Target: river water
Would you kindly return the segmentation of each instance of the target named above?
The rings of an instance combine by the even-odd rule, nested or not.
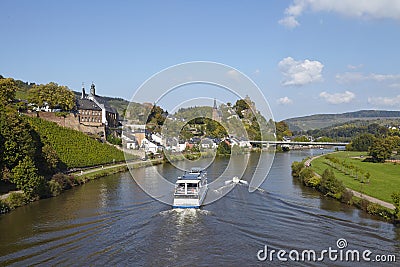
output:
[[[376,255],[395,255],[399,262],[400,242],[400,229],[388,223],[380,221],[358,210],[321,195],[314,190],[304,187],[290,175],[290,163],[327,150],[304,150],[276,154],[270,173],[260,189],[250,194],[246,185],[238,185],[226,196],[199,210],[174,210],[146,195],[138,186],[129,173],[118,174],[99,179],[68,191],[57,197],[36,202],[0,217],[0,265],[25,266],[29,265],[86,266],[100,265],[135,266],[288,266],[296,265],[305,266],[342,266],[365,265],[376,266],[377,262],[348,262],[326,259],[321,262],[309,262],[280,261],[274,254],[272,260],[260,261],[256,254],[267,246],[267,250],[285,250],[287,259],[291,250],[314,250],[318,253],[330,247],[339,250],[336,241],[341,238],[347,240],[347,247],[341,250],[359,250],[360,254],[367,249],[371,251],[371,259]],[[173,180],[180,172],[170,165],[162,165],[135,170],[135,176],[150,179],[156,171],[164,174]],[[219,158],[207,169],[210,179],[227,165],[227,159]],[[256,167],[258,154],[251,154],[248,168],[244,177]],[[386,263],[382,266],[395,266],[395,263]]]

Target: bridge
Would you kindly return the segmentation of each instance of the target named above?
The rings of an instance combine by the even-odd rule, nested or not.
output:
[[[348,142],[305,142],[299,142],[293,141],[289,142],[285,141],[259,141],[251,140],[248,142],[253,143],[260,143],[270,145],[285,145],[289,146],[294,145],[302,145],[307,146],[307,145],[326,146],[345,146],[349,144]]]

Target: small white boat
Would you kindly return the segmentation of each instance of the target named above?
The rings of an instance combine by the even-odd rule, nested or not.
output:
[[[174,195],[173,208],[199,208],[202,204],[204,200],[207,193],[208,188],[207,179],[207,173],[203,170],[199,168],[192,168],[190,172],[186,173],[181,177],[178,177],[178,180],[176,181]]]

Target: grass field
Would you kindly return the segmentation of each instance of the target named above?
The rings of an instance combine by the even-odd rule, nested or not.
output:
[[[394,192],[400,192],[400,164],[388,163],[381,163],[363,162],[367,155],[367,152],[353,152],[346,151],[342,152],[338,152],[331,155],[342,160],[344,159],[348,162],[371,174],[370,183],[361,183],[360,181],[333,168],[335,175],[338,179],[342,180],[346,187],[376,198],[392,203],[391,194]],[[312,169],[320,175],[327,168],[331,168],[326,162],[325,156],[312,160]]]

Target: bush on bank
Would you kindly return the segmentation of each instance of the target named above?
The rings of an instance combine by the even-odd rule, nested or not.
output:
[[[396,209],[393,211],[378,204],[370,202],[368,200],[356,197],[344,186],[343,182],[337,179],[331,168],[325,170],[320,178],[311,168],[305,167],[304,162],[295,162],[292,163],[292,176],[298,178],[305,186],[314,188],[323,193],[324,195],[332,197],[344,203],[356,206],[357,207],[372,215],[378,216],[384,219],[395,223],[400,221],[400,192],[391,194]]]

